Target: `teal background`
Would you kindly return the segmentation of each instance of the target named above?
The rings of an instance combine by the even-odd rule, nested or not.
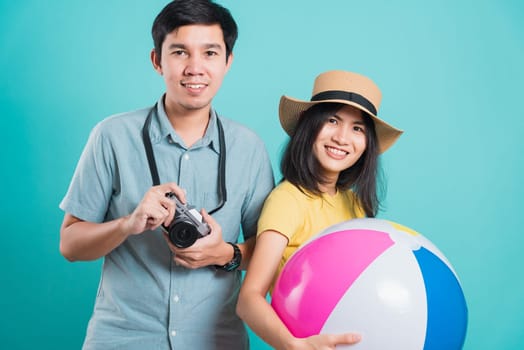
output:
[[[239,1],[221,1],[231,10],[241,28],[233,65],[214,104],[226,116],[240,121],[257,131],[267,144],[277,177],[279,156],[286,138],[277,121],[278,100],[282,93],[308,100],[314,77],[323,70],[342,69],[360,72],[374,79],[384,92],[381,117],[406,131],[397,144],[382,157],[388,181],[388,196],[381,216],[408,226],[428,237],[444,252],[459,274],[469,308],[469,324],[465,349],[524,349],[523,214],[523,122],[524,2],[519,0],[369,1],[338,0],[318,2],[293,0]],[[41,0],[9,1],[0,1],[0,109],[2,130],[0,156],[2,235],[0,307],[0,347],[4,349],[80,349],[99,280],[100,261],[69,263],[58,253],[59,229],[63,214],[57,206],[65,192],[91,127],[107,115],[151,105],[163,91],[163,81],[154,71],[149,61],[151,23],[166,1],[140,0],[47,1]],[[270,349],[252,335],[252,349]]]

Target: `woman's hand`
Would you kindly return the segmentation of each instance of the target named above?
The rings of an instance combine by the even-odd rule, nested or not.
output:
[[[293,345],[292,349],[301,350],[335,350],[337,345],[350,345],[358,343],[361,339],[360,335],[352,333],[347,333],[343,334],[323,334],[319,335],[311,336],[307,338],[303,338],[297,339],[297,342]]]

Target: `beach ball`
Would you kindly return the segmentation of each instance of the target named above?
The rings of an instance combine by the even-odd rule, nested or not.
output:
[[[409,228],[388,220],[365,218],[351,220],[329,227],[301,246],[286,263],[276,281],[271,298],[271,305],[293,335],[300,338],[318,334],[356,332],[362,335],[361,343],[353,345],[339,345],[337,349],[358,350],[380,350],[384,349],[405,350],[450,350],[461,349],[465,339],[467,324],[467,305],[457,274],[450,263],[439,249],[425,237]]]

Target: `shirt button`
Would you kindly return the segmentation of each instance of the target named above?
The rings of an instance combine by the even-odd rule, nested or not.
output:
[[[178,295],[176,295],[173,297],[173,301],[177,303],[180,301],[178,300],[180,300]]]
[[[190,156],[189,158],[189,154],[184,154],[183,158],[185,159],[183,160],[189,160]]]
[[[171,333],[172,336],[176,336],[176,334],[177,334],[175,330],[172,330]]]

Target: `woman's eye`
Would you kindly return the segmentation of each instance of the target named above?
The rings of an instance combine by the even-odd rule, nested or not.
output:
[[[327,122],[330,124],[337,124],[338,122],[339,121],[335,118],[329,118]]]
[[[354,130],[358,132],[363,132],[365,131],[362,127],[358,126],[354,126]]]

